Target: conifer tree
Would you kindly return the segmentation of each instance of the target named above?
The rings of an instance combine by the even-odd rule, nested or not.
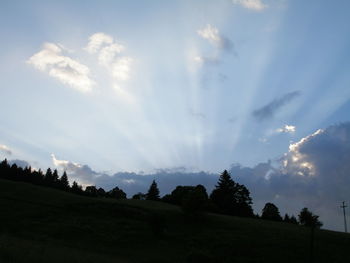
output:
[[[45,184],[49,186],[49,184],[50,186],[53,178],[53,177],[51,168],[48,168],[45,175]]]
[[[219,209],[222,213],[231,215],[246,216],[253,216],[253,211],[251,207],[252,201],[249,190],[243,185],[234,182],[231,177],[227,170],[225,170],[220,176],[218,183],[215,187],[210,196],[210,198],[213,202]]]
[[[66,173],[66,171],[64,171],[64,172],[60,179],[59,180],[60,188],[64,190],[70,189],[68,188],[70,187],[69,184],[68,177]]]
[[[73,181],[72,185],[71,190],[73,193],[81,194],[83,191],[82,192],[82,187],[79,185],[78,184],[76,181]]]
[[[59,180],[58,172],[57,169],[55,169],[52,175],[52,182],[53,186],[57,185],[57,183]]]
[[[146,195],[146,200],[153,200],[155,201],[160,200],[160,196],[159,195],[160,193],[156,183],[154,179]]]

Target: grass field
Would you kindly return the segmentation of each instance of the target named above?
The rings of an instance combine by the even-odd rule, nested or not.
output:
[[[51,189],[22,183],[0,180],[0,262],[65,262],[142,262],[282,262],[310,262],[310,229],[285,223],[279,223],[260,220],[208,214],[195,218],[186,218],[178,207],[158,202],[134,200],[114,200],[83,197]],[[331,231],[316,230],[313,262],[350,262],[350,255],[347,250],[350,246],[350,235]]]

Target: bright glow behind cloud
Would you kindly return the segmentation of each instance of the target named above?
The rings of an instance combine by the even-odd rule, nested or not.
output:
[[[39,70],[43,72],[47,72],[51,76],[59,80],[63,83],[68,85],[82,92],[90,92],[95,83],[90,77],[90,70],[86,65],[82,64],[75,60],[67,56],[62,55],[63,50],[57,45],[53,43],[45,43],[42,50],[30,57],[27,62],[35,67]]]
[[[307,155],[301,151],[301,148],[308,142],[317,136],[324,132],[321,128],[314,133],[301,139],[301,140],[289,146],[289,152],[285,156],[283,160],[284,172],[286,173],[295,174],[301,176],[312,176],[316,175],[314,165],[309,159]]]

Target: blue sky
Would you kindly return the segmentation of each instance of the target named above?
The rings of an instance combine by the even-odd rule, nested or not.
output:
[[[277,163],[286,154],[291,154],[291,146],[317,131],[338,123],[349,121],[350,99],[350,61],[349,57],[350,31],[348,20],[349,1],[313,0],[248,0],[184,1],[1,1],[0,16],[1,49],[0,82],[1,95],[0,114],[0,158],[25,160],[38,168],[70,163],[86,164],[94,170],[112,175],[117,172],[141,172],[151,173],[160,169],[172,169],[182,167],[189,171],[219,172],[235,163],[250,167],[269,160]]]
[[[307,1],[255,1],[259,6],[246,6],[243,1],[105,1],[99,3],[92,1],[2,1],[0,33],[4,36],[1,42],[1,88],[4,99],[1,108],[2,127],[0,131],[2,144],[14,149],[14,154],[36,162],[45,167],[50,164],[50,152],[62,158],[90,164],[98,169],[134,171],[183,166],[195,169],[217,172],[235,162],[250,165],[281,155],[290,143],[332,123],[348,120],[345,106],[349,96],[348,57],[349,29],[346,25],[349,4],[345,1]],[[94,84],[89,92],[82,92],[28,63],[29,59],[43,49],[44,42],[63,46],[61,54],[89,68],[89,78]],[[94,33],[102,33],[113,38],[114,42],[124,47],[124,51],[116,56],[130,58],[128,80],[119,81],[109,75],[108,68],[100,65],[96,55],[83,50]],[[278,108],[268,119],[260,120],[252,116],[252,112],[296,90],[300,95]],[[205,29],[230,42],[230,49],[200,35]],[[295,132],[274,132],[286,125],[296,126]],[[112,86],[118,84],[119,92]]]

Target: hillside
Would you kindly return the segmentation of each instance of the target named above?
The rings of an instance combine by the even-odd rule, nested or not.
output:
[[[0,180],[0,262],[126,262],[309,262],[310,246],[310,229],[290,224],[209,214],[190,219],[184,216],[178,207],[158,202],[134,200],[115,201],[111,199],[83,197],[52,189],[22,183]],[[315,234],[314,262],[350,262],[350,255],[346,252],[350,244],[350,235],[318,229]]]

